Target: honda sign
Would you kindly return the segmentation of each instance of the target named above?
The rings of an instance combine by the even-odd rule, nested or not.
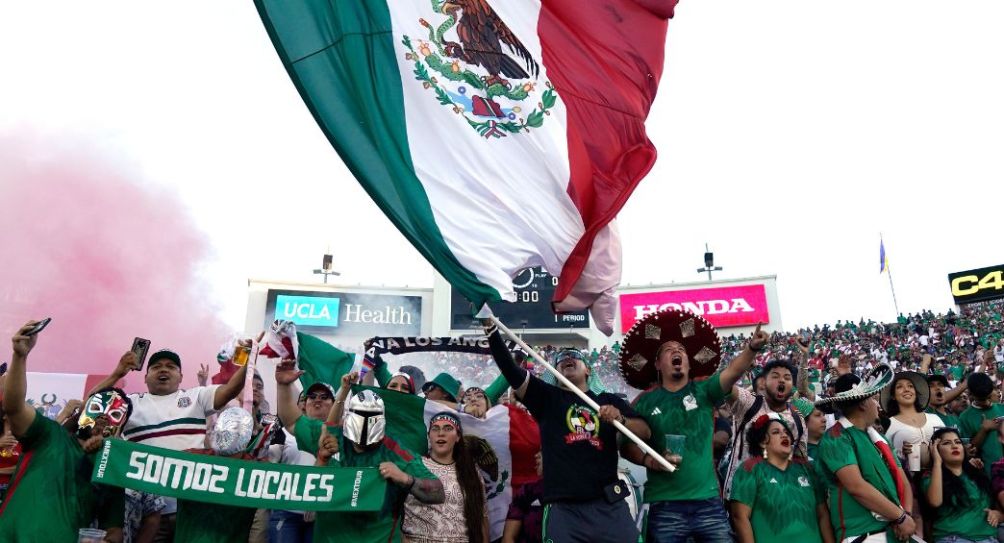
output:
[[[765,285],[761,284],[746,285],[625,294],[619,295],[622,333],[626,333],[635,323],[649,313],[669,309],[685,310],[702,316],[714,326],[721,328],[755,325],[761,322],[769,324],[770,318]]]

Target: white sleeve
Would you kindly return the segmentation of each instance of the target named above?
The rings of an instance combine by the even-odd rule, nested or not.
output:
[[[197,400],[205,416],[206,416],[216,413],[217,411],[214,407],[216,389],[223,385],[210,385],[206,386],[197,387]]]
[[[732,411],[735,420],[742,420],[745,414],[752,406],[755,400],[755,394],[745,387],[736,387],[738,390],[738,394],[731,395],[728,401]]]

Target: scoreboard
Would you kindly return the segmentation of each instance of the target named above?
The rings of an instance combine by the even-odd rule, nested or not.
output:
[[[538,267],[523,270],[513,281],[517,301],[511,303],[499,302],[492,304],[492,312],[509,328],[516,330],[521,328],[546,329],[589,328],[589,318],[587,310],[558,314],[552,312],[551,303],[559,279]],[[460,330],[473,328],[480,329],[480,323],[473,316],[478,310],[455,289],[451,287],[451,329]]]

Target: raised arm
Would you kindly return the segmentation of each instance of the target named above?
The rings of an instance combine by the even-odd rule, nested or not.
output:
[[[231,377],[227,383],[217,388],[214,395],[214,409],[218,410],[223,408],[225,405],[238,396],[244,387],[246,376],[247,364],[239,368]]]
[[[331,407],[326,423],[328,426],[341,427],[343,420],[344,404],[351,390],[352,384],[356,382],[358,378],[358,372],[351,372],[341,377],[341,384]]]
[[[482,320],[485,332],[489,339],[489,345],[493,357],[502,375],[514,390],[519,399],[523,399],[531,377],[527,371],[516,364],[497,327],[492,320]]]
[[[811,401],[815,401],[815,394],[809,386],[808,364],[809,358],[809,349],[807,344],[805,345],[802,344],[802,340],[800,337],[796,339],[796,345],[800,354],[798,362],[798,375],[797,390],[801,396]]]
[[[286,360],[276,366],[275,377],[277,385],[277,413],[283,425],[290,434],[295,434],[295,426],[302,414],[294,397],[292,383],[296,382],[304,371],[297,371],[290,360]]]
[[[12,434],[17,438],[21,438],[32,424],[37,414],[35,410],[25,402],[26,388],[26,369],[27,357],[37,342],[38,335],[29,336],[25,335],[38,321],[31,321],[19,329],[17,333],[12,337],[13,353],[4,382],[4,387],[2,405]]]
[[[128,351],[120,357],[120,360],[115,369],[111,374],[87,391],[85,398],[90,396],[100,390],[115,386],[117,382],[125,377],[128,373],[136,368],[138,360],[137,356],[133,351]]]
[[[759,323],[743,351],[732,360],[726,368],[722,370],[719,377],[722,390],[727,393],[733,392],[732,389],[739,380],[752,366],[755,360],[755,355],[764,349],[769,339],[769,334],[761,330],[763,323]]]

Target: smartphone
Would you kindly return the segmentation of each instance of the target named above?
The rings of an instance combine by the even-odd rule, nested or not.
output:
[[[51,322],[52,317],[43,319],[37,323],[29,330],[23,335],[28,336],[32,336],[37,334],[44,330],[47,325]]]
[[[999,425],[1000,424],[1003,422],[1004,422],[1004,416],[998,416],[1000,417],[996,417],[993,419],[995,423]]]
[[[132,352],[136,354],[137,358],[137,364],[133,371],[137,371],[141,370],[148,354],[150,344],[150,340],[138,337],[135,337],[131,349]]]

